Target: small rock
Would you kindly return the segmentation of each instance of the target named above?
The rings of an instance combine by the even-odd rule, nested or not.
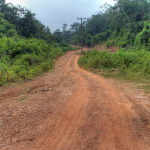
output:
[[[34,136],[33,138],[27,139],[30,141],[34,141],[35,140]]]
[[[13,116],[17,116],[17,114],[13,114]]]
[[[11,143],[11,141],[9,137],[7,140],[7,143]]]
[[[22,106],[22,109],[24,109],[28,106]]]
[[[13,138],[12,141],[12,143],[15,143],[19,141],[17,138]]]
[[[49,87],[48,89],[42,89],[41,92],[45,92],[49,91]]]
[[[3,114],[6,116],[10,117],[12,113],[9,111],[7,111]]]

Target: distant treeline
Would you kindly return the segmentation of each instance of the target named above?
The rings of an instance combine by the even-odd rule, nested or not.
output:
[[[135,46],[147,48],[149,51],[150,49],[150,1],[148,0],[115,0],[116,2],[114,6],[106,5],[100,8],[100,12],[94,15],[93,14],[91,18],[88,18],[86,22],[84,22],[83,32],[84,40],[84,45],[91,46],[102,43],[106,43],[107,46],[116,45],[122,47],[126,47]],[[73,44],[80,44],[81,39],[80,38],[80,23],[76,22],[71,25],[71,29],[69,30],[65,30],[62,35],[66,41],[68,41]]]

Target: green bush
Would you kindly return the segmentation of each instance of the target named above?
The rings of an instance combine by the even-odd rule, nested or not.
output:
[[[150,52],[142,50],[140,51],[127,51],[125,52],[120,50],[119,52],[113,53],[105,51],[106,52],[100,52],[96,51],[88,52],[83,56],[79,59],[79,63],[82,67],[90,69],[97,69],[101,70],[105,69],[114,70],[114,69],[121,73],[128,73],[130,72],[135,73],[139,73],[144,76],[146,75],[150,75]]]
[[[140,46],[138,47],[144,46],[146,50],[147,49],[150,50],[149,45],[150,47],[150,23],[149,22],[145,22],[143,30],[139,33],[137,35],[135,39],[135,45]]]
[[[16,36],[13,38],[3,37],[0,41],[0,85],[2,85],[9,82],[14,82],[26,79],[29,79],[36,76],[41,74],[43,72],[53,69],[54,61],[57,57],[63,55],[64,53],[63,48],[48,44],[45,41],[36,39],[24,39]]]

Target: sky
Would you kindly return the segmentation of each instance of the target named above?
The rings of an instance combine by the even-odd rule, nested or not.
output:
[[[51,30],[51,32],[53,32],[57,29],[61,29],[62,31],[62,26],[63,24],[67,24],[69,30],[71,24],[75,22],[79,22],[79,20],[77,20],[77,17],[81,17],[88,18],[97,13],[100,9],[99,7],[104,4],[106,3],[110,4],[114,4],[114,1],[112,0],[6,0],[7,3],[11,3],[15,5],[20,5],[27,8],[36,14],[36,18],[42,22],[45,26],[49,26]]]

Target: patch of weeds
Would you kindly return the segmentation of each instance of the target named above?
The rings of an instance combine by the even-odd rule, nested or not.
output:
[[[26,100],[26,96],[24,96],[20,98],[19,101],[25,101]]]
[[[150,85],[143,85],[138,88],[145,90],[147,92],[145,93],[150,93]]]
[[[23,94],[27,94],[32,92],[33,88],[29,87],[22,92]]]

